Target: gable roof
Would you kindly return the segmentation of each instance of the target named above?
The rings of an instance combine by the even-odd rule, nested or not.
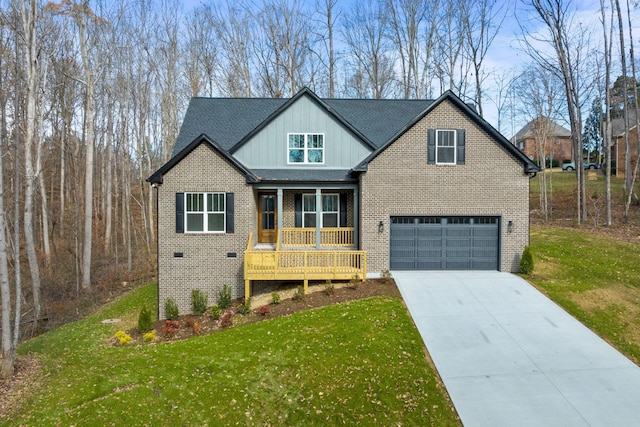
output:
[[[448,90],[436,100],[431,102],[425,110],[408,123],[384,144],[376,150],[352,170],[358,172],[366,171],[368,164],[412,127],[439,105],[446,100],[450,101],[478,126],[490,135],[504,149],[522,163],[525,167],[525,173],[539,172],[539,167],[514,145],[508,141],[505,137],[479,115],[450,90]]]
[[[542,122],[547,122],[549,131],[549,136],[560,137],[571,137],[571,131],[565,128],[558,124],[554,121],[549,118],[542,116],[532,120],[528,123],[516,133],[516,135],[512,138],[516,143],[525,139],[531,138],[535,138],[535,131],[537,123]]]
[[[178,154],[196,138],[202,134],[217,142],[222,149],[232,153],[238,149],[249,138],[269,123],[290,105],[302,96],[307,95],[347,128],[372,149],[376,149],[385,143],[400,129],[404,127],[431,104],[431,100],[319,99],[309,88],[304,88],[291,99],[251,98],[192,98],[187,109],[184,120],[174,146],[172,157]]]
[[[623,116],[614,118],[611,121],[612,136],[618,138],[623,137],[624,135],[626,124],[624,114]],[[637,110],[629,110],[629,130],[633,130],[636,125],[636,118]]]
[[[146,180],[151,183],[162,184],[163,182],[163,175],[169,171],[185,157],[201,144],[205,144],[214,151],[218,153],[241,173],[244,174],[248,183],[255,183],[259,182],[259,178],[238,161],[219,145],[205,134],[201,134],[174,156],[151,176]]]

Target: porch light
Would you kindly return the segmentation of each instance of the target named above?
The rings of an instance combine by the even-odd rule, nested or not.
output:
[[[379,221],[378,228],[378,232],[381,233],[384,231],[384,225],[383,221]]]
[[[512,233],[514,229],[514,225],[513,221],[509,220],[508,222],[507,229],[508,233]]]

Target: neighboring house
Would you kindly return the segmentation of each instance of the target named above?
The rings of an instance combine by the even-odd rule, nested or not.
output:
[[[559,125],[551,119],[544,117],[538,117],[525,125],[512,139],[513,143],[530,159],[536,159],[540,158],[541,146],[544,147],[544,155],[547,159],[551,158],[556,159],[561,163],[565,160],[573,160],[573,155],[572,148],[571,131]]]
[[[613,144],[612,145],[612,156],[616,166],[615,172],[616,176],[622,177],[625,175],[626,165],[625,159],[626,153],[626,147],[624,135],[625,132],[626,122],[624,117],[620,117],[612,119],[611,124]],[[633,168],[638,159],[638,135],[636,131],[636,112],[632,110],[629,119],[629,135],[628,137],[631,156],[631,164]]]
[[[520,256],[529,239],[529,179],[539,168],[450,91],[435,100],[415,100],[321,99],[306,87],[290,99],[192,98],[171,159],[148,179],[158,191],[158,273],[160,315],[163,319],[165,299],[174,298],[182,312],[191,312],[191,289],[205,290],[213,304],[222,285],[231,284],[234,297],[250,296],[254,281],[297,281],[307,287],[308,280],[339,280],[378,275],[385,270],[460,269],[518,271]]]

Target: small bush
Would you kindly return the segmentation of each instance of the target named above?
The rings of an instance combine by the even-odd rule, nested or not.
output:
[[[532,273],[534,269],[534,263],[532,254],[529,246],[525,246],[523,253],[521,258],[519,267],[522,274],[526,274],[528,275]]]
[[[357,274],[353,276],[352,277],[350,280],[351,287],[355,289],[358,289],[362,282],[362,280]]]
[[[145,305],[139,313],[138,322],[137,328],[140,333],[143,334],[153,329],[153,321],[152,317],[151,312]]]
[[[157,331],[153,330],[149,332],[148,332],[143,335],[143,341],[147,343],[154,342],[156,341],[156,332]]]
[[[229,311],[223,314],[220,319],[219,323],[221,328],[227,328],[233,326],[233,316],[234,316],[233,312]]]
[[[166,337],[171,337],[175,335],[179,327],[179,325],[178,321],[172,320],[167,319],[166,321],[165,319],[165,324],[162,330],[163,335]]]
[[[194,334],[195,335],[199,335],[201,332],[201,324],[197,322],[194,322],[192,326],[192,330]]]
[[[243,315],[247,315],[251,312],[250,305],[250,297],[247,301],[239,305],[238,310],[239,313]]]
[[[165,301],[165,317],[170,320],[177,320],[179,316],[179,311],[176,301],[171,298],[167,298]]]
[[[332,280],[326,280],[323,292],[324,292],[325,295],[330,296],[334,294],[335,292],[335,288],[331,281]]]
[[[270,306],[268,305],[263,305],[258,308],[258,313],[264,316],[266,316],[270,311]]]
[[[230,306],[232,297],[231,294],[231,289],[229,285],[225,284],[222,289],[218,292],[218,306],[222,309],[224,309]]]
[[[381,278],[384,284],[391,284],[392,280],[392,276],[389,270],[387,269],[381,271]]]
[[[306,300],[306,293],[305,295],[303,286],[298,286],[292,298],[294,301],[301,302]]]
[[[280,304],[281,300],[281,298],[280,294],[274,291],[271,295],[272,296],[272,300],[271,304],[273,305],[277,305]]]
[[[207,308],[208,299],[208,295],[204,292],[198,289],[192,289],[192,310],[195,315],[200,315],[204,314]]]
[[[132,342],[132,338],[130,335],[125,332],[121,330],[120,330],[115,333],[114,337],[116,340],[117,345],[121,346],[125,346],[131,343]]]
[[[222,313],[222,309],[217,305],[213,305],[210,309],[209,313],[210,317],[214,320],[219,320]]]

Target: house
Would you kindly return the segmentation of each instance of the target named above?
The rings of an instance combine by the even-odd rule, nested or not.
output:
[[[545,158],[557,159],[561,164],[564,160],[572,160],[573,156],[571,135],[571,131],[559,125],[549,118],[541,116],[530,121],[521,129],[516,134],[512,139],[513,143],[530,159],[537,159],[541,157],[541,152],[543,152]]]
[[[612,157],[615,162],[615,175],[619,177],[624,177],[626,168],[626,145],[624,135],[625,133],[626,121],[624,117],[616,117],[611,120],[612,140],[613,138],[612,149]],[[636,130],[636,111],[632,109],[629,119],[629,130],[628,137],[630,152],[631,163],[632,167],[637,162],[638,154],[638,134]]]
[[[190,101],[171,159],[147,180],[157,189],[159,314],[162,319],[165,299],[174,298],[182,312],[190,312],[191,289],[207,291],[210,303],[216,302],[219,289],[226,284],[231,285],[234,298],[251,295],[254,284],[264,281],[299,281],[306,288],[309,280],[348,280],[356,275],[360,278],[373,277],[386,270],[439,269],[478,269],[518,271],[520,255],[529,238],[529,179],[539,168],[451,91],[434,100],[321,99],[306,87],[290,99],[196,98]]]

